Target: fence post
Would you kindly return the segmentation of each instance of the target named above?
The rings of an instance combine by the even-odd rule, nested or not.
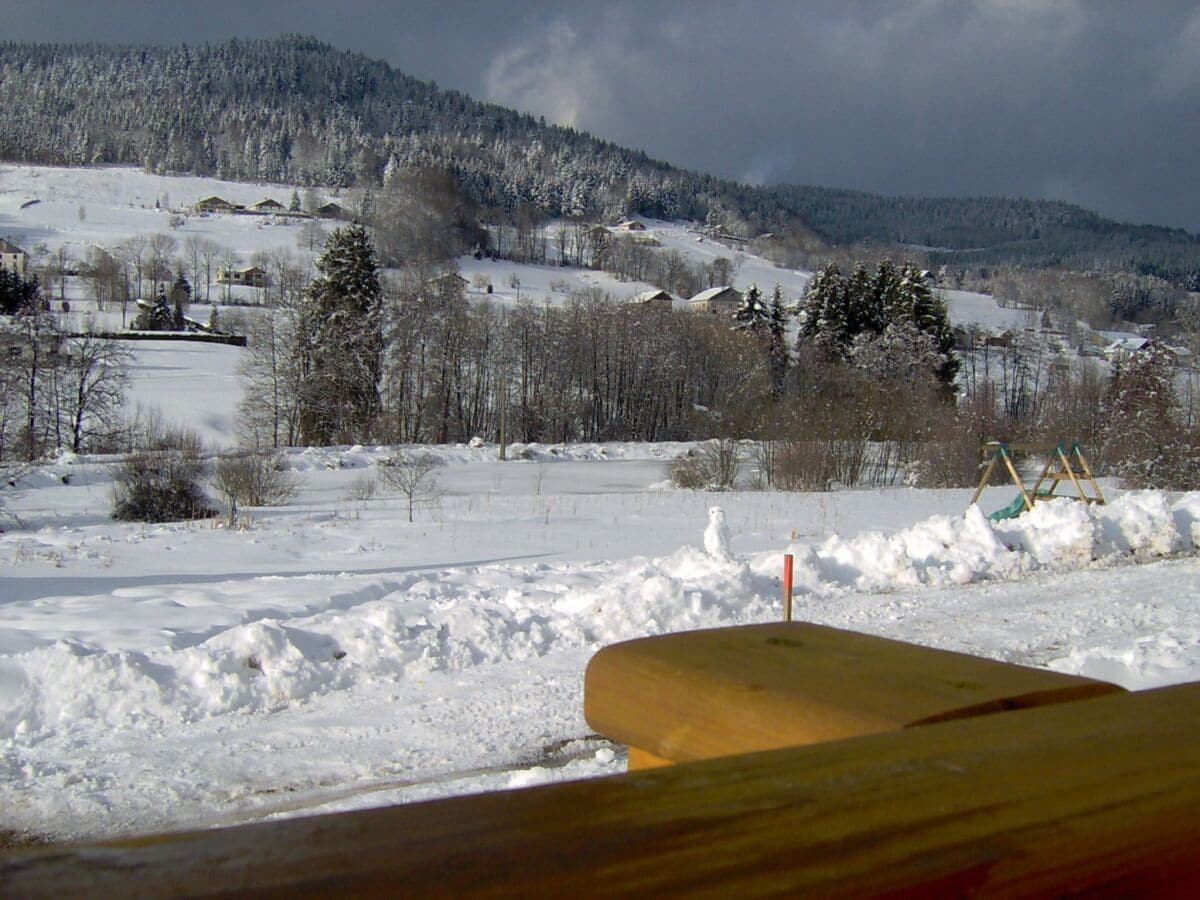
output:
[[[783,593],[784,621],[788,622],[792,621],[793,588],[793,574],[794,558],[792,554],[784,554],[783,582]]]

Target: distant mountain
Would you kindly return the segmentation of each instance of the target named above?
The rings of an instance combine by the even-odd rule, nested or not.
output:
[[[301,184],[375,187],[402,173],[431,168],[448,172],[467,199],[486,209],[518,217],[577,216],[611,221],[632,215],[722,223],[750,233],[784,232],[802,222],[831,244],[871,242],[924,247],[933,261],[967,265],[1001,262],[1093,268],[1099,265],[1152,273],[1200,288],[1200,240],[1179,230],[1121,225],[1067,204],[995,199],[923,200],[799,186],[752,187],[677,168],[638,152],[404,75],[383,62],[339,50],[311,38],[290,36],[268,40],[235,40],[215,45],[166,47],[0,43],[0,159],[62,165],[133,163],[158,173],[187,173]]]
[[[1200,291],[1200,238],[1182,229],[1117,223],[1078,206],[1060,202],[1002,198],[939,198],[891,197],[855,191],[804,186],[784,186],[772,191],[780,202],[831,244],[875,243],[904,245],[924,250],[931,265],[959,266],[1012,263],[1042,268],[1059,266],[1082,271],[1111,267],[1161,277]]]

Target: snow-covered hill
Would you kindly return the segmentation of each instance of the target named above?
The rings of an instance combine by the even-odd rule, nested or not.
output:
[[[0,168],[0,234],[29,250],[42,242],[52,251],[65,246],[74,259],[83,259],[92,246],[111,248],[134,234],[170,234],[182,245],[191,235],[209,239],[248,260],[253,253],[286,250],[305,260],[313,255],[299,246],[301,220],[268,216],[197,214],[191,212],[195,202],[213,195],[244,206],[269,198],[287,206],[294,189],[291,185],[223,181],[219,179],[153,175],[131,167],[73,168],[3,164]],[[617,299],[627,299],[652,287],[644,282],[622,282],[602,272],[465,257],[457,260],[461,273],[471,282],[478,274],[492,282],[491,301],[505,303],[526,299],[557,304],[564,302],[570,289],[593,287],[606,291]],[[768,293],[777,282],[790,300],[803,295],[810,273],[780,268],[758,256],[704,236],[690,224],[645,220],[647,236],[656,239],[663,250],[679,250],[693,265],[708,264],[719,257],[731,258],[735,266],[733,286],[743,289],[754,283]],[[1000,329],[1024,324],[1024,313],[1002,309],[989,296],[953,291],[947,297],[953,321]],[[346,200],[332,191],[315,191],[316,200]],[[474,286],[469,291],[481,299],[485,292]],[[253,298],[253,291],[238,289],[240,294]],[[520,281],[519,288],[509,284],[514,277]]]

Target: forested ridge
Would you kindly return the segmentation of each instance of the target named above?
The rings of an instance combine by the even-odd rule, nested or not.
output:
[[[1200,288],[1200,239],[1182,230],[1121,224],[1066,203],[1000,198],[905,198],[799,185],[753,187],[674,167],[646,154],[412,78],[381,61],[342,51],[309,37],[290,36],[198,46],[122,47],[91,44],[0,44],[0,159],[47,164],[135,164],[157,173],[180,173],[314,185],[374,187],[390,174],[432,169],[448,172],[466,199],[495,215],[566,216],[610,221],[631,215],[708,221],[748,235],[808,229],[828,244],[904,245],[923,252],[931,265],[1018,264],[1092,270],[1106,268],[1156,275],[1192,289]]]

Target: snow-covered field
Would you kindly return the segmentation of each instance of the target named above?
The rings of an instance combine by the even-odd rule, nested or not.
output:
[[[613,641],[669,631],[779,619],[781,554],[795,553],[798,617],[915,642],[1104,678],[1134,689],[1200,678],[1200,495],[1125,494],[1106,484],[1112,504],[1098,509],[1062,500],[998,526],[967,505],[971,492],[901,489],[805,494],[742,490],[718,495],[670,490],[666,470],[684,444],[514,446],[506,463],[487,445],[437,448],[443,497],[409,524],[402,498],[353,499],[384,448],[348,447],[289,451],[287,462],[301,483],[294,503],[249,511],[241,530],[210,523],[123,525],[108,519],[111,459],[62,457],[33,471],[7,503],[16,518],[0,536],[0,831],[51,838],[105,836],[398,802],[620,771],[621,752],[591,733],[581,715],[583,669],[594,650]],[[149,176],[129,170],[55,170],[0,166],[0,232],[24,240],[113,242],[132,232],[160,230],[155,198],[178,206],[215,192],[231,200],[286,199],[291,189]],[[236,347],[148,343],[136,344],[133,402],[198,428],[211,446],[231,444],[237,399]],[[249,217],[191,217],[182,227],[240,247],[296,242],[292,225],[243,226]],[[740,264],[737,281],[798,291],[806,278],[748,257]],[[696,253],[727,253],[680,227],[650,223],[661,240]],[[523,294],[553,280],[601,275],[519,266]],[[977,296],[951,302],[987,323],[1005,313]],[[730,544],[704,539],[711,506],[722,507]],[[1001,507],[1013,491],[999,488],[984,493],[983,509]],[[516,300],[496,271],[499,300]]]
[[[399,498],[346,499],[380,452],[372,447],[293,451],[288,460],[304,485],[291,506],[253,512],[245,531],[197,524],[127,525],[106,520],[108,480],[103,460],[65,458],[35,473],[14,506],[23,523],[0,537],[0,810],[0,829],[54,836],[98,836],[397,802],[619,771],[620,753],[591,734],[581,716],[582,673],[591,652],[610,642],[654,633],[778,619],[781,553],[797,555],[798,617],[996,658],[1096,676],[1136,688],[1200,678],[1199,495],[1125,494],[1103,509],[1062,500],[1002,526],[992,526],[961,491],[885,490],[812,495],[748,492],[708,495],[664,489],[666,463],[680,445],[617,445],[513,448],[531,458],[498,462],[494,447],[442,447],[444,497],[409,525]],[[702,538],[712,503],[724,508],[732,553],[706,552]],[[1009,493],[994,488],[983,506],[996,507]]]

